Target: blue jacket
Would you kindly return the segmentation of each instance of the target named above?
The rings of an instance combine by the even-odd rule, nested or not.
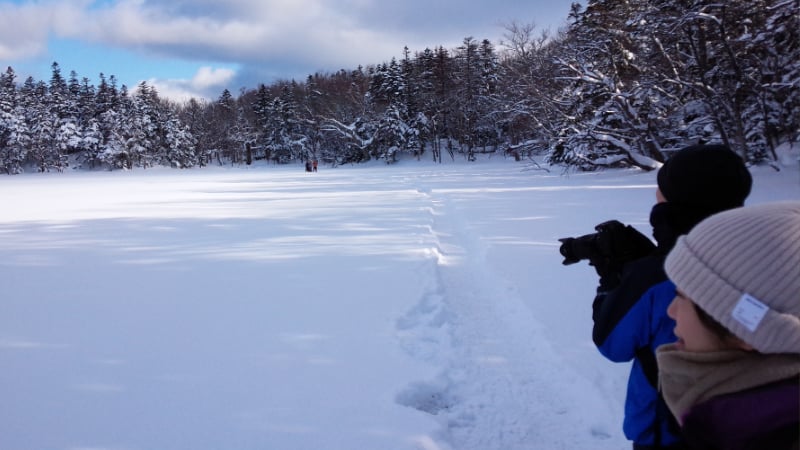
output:
[[[676,338],[673,332],[675,323],[666,313],[667,307],[675,296],[675,285],[664,275],[659,277],[650,270],[663,264],[663,257],[654,256],[628,264],[618,288],[606,293],[600,292],[595,300],[593,337],[600,353],[613,362],[633,362],[628,381],[623,429],[627,438],[637,444],[654,446],[674,444],[680,440],[672,430],[674,423],[653,382],[649,378],[657,375],[654,356],[656,348],[662,344],[674,342]],[[647,280],[653,284],[645,285]]]
[[[674,332],[675,322],[667,316],[666,310],[675,296],[675,286],[664,273],[663,264],[679,233],[687,231],[684,227],[667,226],[674,222],[675,206],[660,203],[654,207],[650,217],[659,246],[649,256],[624,264],[621,270],[611,280],[602,278],[593,305],[593,339],[600,353],[613,362],[633,362],[628,381],[623,428],[626,437],[636,444],[654,446],[668,446],[679,442],[677,424],[657,391],[657,368],[654,351],[660,345],[677,341]]]

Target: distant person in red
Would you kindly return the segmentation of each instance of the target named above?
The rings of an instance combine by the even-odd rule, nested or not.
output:
[[[318,165],[318,161],[319,160],[315,159],[313,161],[313,172],[317,172]]]

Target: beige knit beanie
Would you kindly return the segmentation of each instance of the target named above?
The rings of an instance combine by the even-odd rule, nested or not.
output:
[[[712,216],[695,226],[688,235],[680,237],[664,263],[667,274],[677,287],[702,309],[741,339],[762,353],[800,353],[800,201],[790,201],[749,206],[726,211]]]

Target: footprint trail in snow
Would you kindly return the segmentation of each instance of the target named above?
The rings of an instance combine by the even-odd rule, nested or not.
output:
[[[553,366],[552,362],[561,360],[543,332],[543,328],[516,292],[515,286],[496,273],[486,261],[487,246],[458,213],[457,194],[424,189],[417,189],[430,203],[432,240],[435,244],[428,264],[420,270],[431,272],[420,279],[431,280],[419,302],[397,321],[397,332],[401,345],[412,356],[440,369],[433,379],[412,382],[395,397],[398,403],[436,416],[442,428],[435,437],[438,449],[479,450],[618,448],[611,440],[613,421],[596,424],[586,410],[603,399],[585,399],[585,388],[576,391],[570,388],[579,383],[589,383],[566,364]],[[568,436],[559,433],[565,421],[572,424],[573,433]]]

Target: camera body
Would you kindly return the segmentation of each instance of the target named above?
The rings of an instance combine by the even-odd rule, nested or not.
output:
[[[623,263],[646,256],[654,250],[655,246],[650,239],[643,235],[630,225],[625,225],[614,219],[595,226],[596,233],[592,233],[577,237],[570,237],[558,239],[562,243],[559,250],[564,259],[562,265],[570,265],[586,259],[593,265],[600,263],[608,264],[608,262]]]
[[[564,259],[562,262],[563,265],[569,265],[577,263],[584,259],[589,260],[600,255],[600,253],[597,242],[598,238],[598,233],[592,233],[577,237],[570,237],[558,239],[562,244],[559,250]]]

